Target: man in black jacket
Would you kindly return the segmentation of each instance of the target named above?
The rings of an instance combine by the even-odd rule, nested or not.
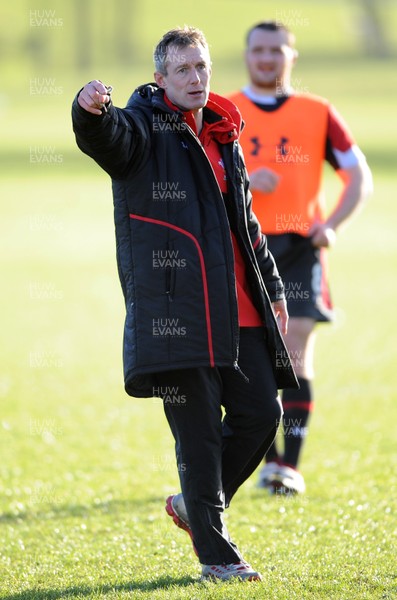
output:
[[[112,176],[119,275],[126,303],[126,317],[124,333],[124,371],[126,392],[135,397],[160,397],[176,444],[177,463],[182,492],[167,499],[166,510],[177,525],[189,533],[201,564],[203,578],[256,580],[262,578],[243,558],[229,536],[222,517],[238,487],[250,476],[273,441],[282,412],[277,389],[298,385],[275,320],[286,331],[288,318],[282,283],[257,220],[251,209],[251,195],[238,139],[242,123],[239,112],[231,102],[209,91],[211,65],[208,47],[202,31],[187,26],[166,32],[155,51],[155,82],[136,89],[124,110],[112,105],[109,89],[98,79],[87,84],[75,98],[72,113],[77,145]],[[226,411],[222,422],[221,406]]]

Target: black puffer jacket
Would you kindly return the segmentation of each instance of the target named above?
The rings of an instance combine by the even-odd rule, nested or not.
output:
[[[78,146],[98,163],[113,179],[113,187],[118,269],[126,304],[124,339],[124,371],[126,392],[138,398],[156,395],[155,373],[166,370],[205,366],[227,366],[238,368],[239,333],[233,251],[230,230],[230,223],[246,263],[247,276],[255,304],[261,314],[278,387],[297,387],[296,380],[269,302],[282,296],[282,284],[258,222],[252,212],[246,171],[235,131],[220,146],[229,184],[228,212],[210,163],[199,140],[183,119],[183,113],[174,112],[164,101],[163,91],[151,83],[137,88],[124,110],[110,104],[101,116],[92,115],[81,108],[75,98],[72,111],[74,129]],[[228,121],[241,125],[239,113],[231,102],[211,93],[203,115],[207,122]]]

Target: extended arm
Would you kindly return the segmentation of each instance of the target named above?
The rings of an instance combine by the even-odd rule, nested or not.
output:
[[[119,179],[126,177],[132,170],[138,168],[147,155],[149,134],[142,119],[130,109],[122,109],[114,107],[112,103],[106,87],[102,82],[96,80],[86,84],[73,101],[72,112],[73,127],[78,147],[97,162],[112,178]]]
[[[336,232],[342,224],[346,223],[361,207],[365,200],[372,192],[373,187],[371,172],[363,156],[356,165],[348,168],[337,170],[343,181],[343,189],[338,204],[323,224],[315,224],[310,231],[313,245],[319,247],[323,246],[328,247],[334,243],[336,236]]]

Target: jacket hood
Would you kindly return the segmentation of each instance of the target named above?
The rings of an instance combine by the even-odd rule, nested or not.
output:
[[[210,92],[208,101],[206,106],[218,114],[226,117],[230,121],[234,123],[238,132],[240,133],[243,127],[243,121],[242,116],[237,106],[233,102],[228,99],[213,92]]]

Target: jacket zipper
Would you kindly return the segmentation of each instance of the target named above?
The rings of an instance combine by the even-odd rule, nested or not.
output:
[[[260,273],[259,267],[253,259],[252,254],[253,253],[255,258],[255,253],[254,246],[251,240],[248,229],[248,225],[246,221],[246,213],[244,210],[241,216],[245,223],[246,223],[245,228],[246,232],[248,232],[247,239],[239,232],[240,237],[244,246],[245,251],[250,260],[251,271],[255,274],[258,286],[261,288],[264,295],[267,300],[270,308],[271,306],[271,302],[267,292],[265,284]],[[243,179],[242,172],[238,165],[235,169],[238,175],[238,179],[241,184],[245,180]],[[234,160],[234,154],[239,152],[236,146],[233,150],[233,165],[237,164],[237,160]],[[262,315],[262,320],[266,329],[266,325],[267,326],[265,317]],[[238,212],[240,213],[240,205],[238,202],[237,207]],[[237,197],[237,190],[236,195]]]
[[[230,231],[230,227],[222,194],[213,169],[210,160],[209,160],[201,143],[189,125],[186,123],[186,129],[193,139],[193,141],[198,147],[212,174],[213,181],[217,188],[218,196],[220,202],[217,203],[218,214],[222,210],[223,222],[226,218],[228,225],[228,231]],[[241,371],[238,365],[239,347],[239,335],[238,312],[237,297],[235,297],[235,304],[236,308],[234,317],[232,313],[232,321],[231,325],[232,331],[232,336],[235,347],[235,354],[233,366],[237,370],[242,374],[244,378],[248,381],[246,377]],[[231,236],[229,236],[230,245],[232,245]],[[229,273],[231,269],[227,269],[227,273]],[[234,164],[234,156],[232,161]]]
[[[174,299],[175,285],[175,268],[173,268],[168,264],[165,269],[165,293],[171,303]],[[167,258],[173,255],[172,251],[173,249],[173,245],[170,241],[167,243],[167,247],[166,254]]]
[[[165,288],[166,286],[166,292],[165,292],[167,296],[169,301],[172,302],[174,298],[175,288],[175,278],[176,280],[175,272],[175,268],[168,267],[167,266],[165,275],[166,281]]]

